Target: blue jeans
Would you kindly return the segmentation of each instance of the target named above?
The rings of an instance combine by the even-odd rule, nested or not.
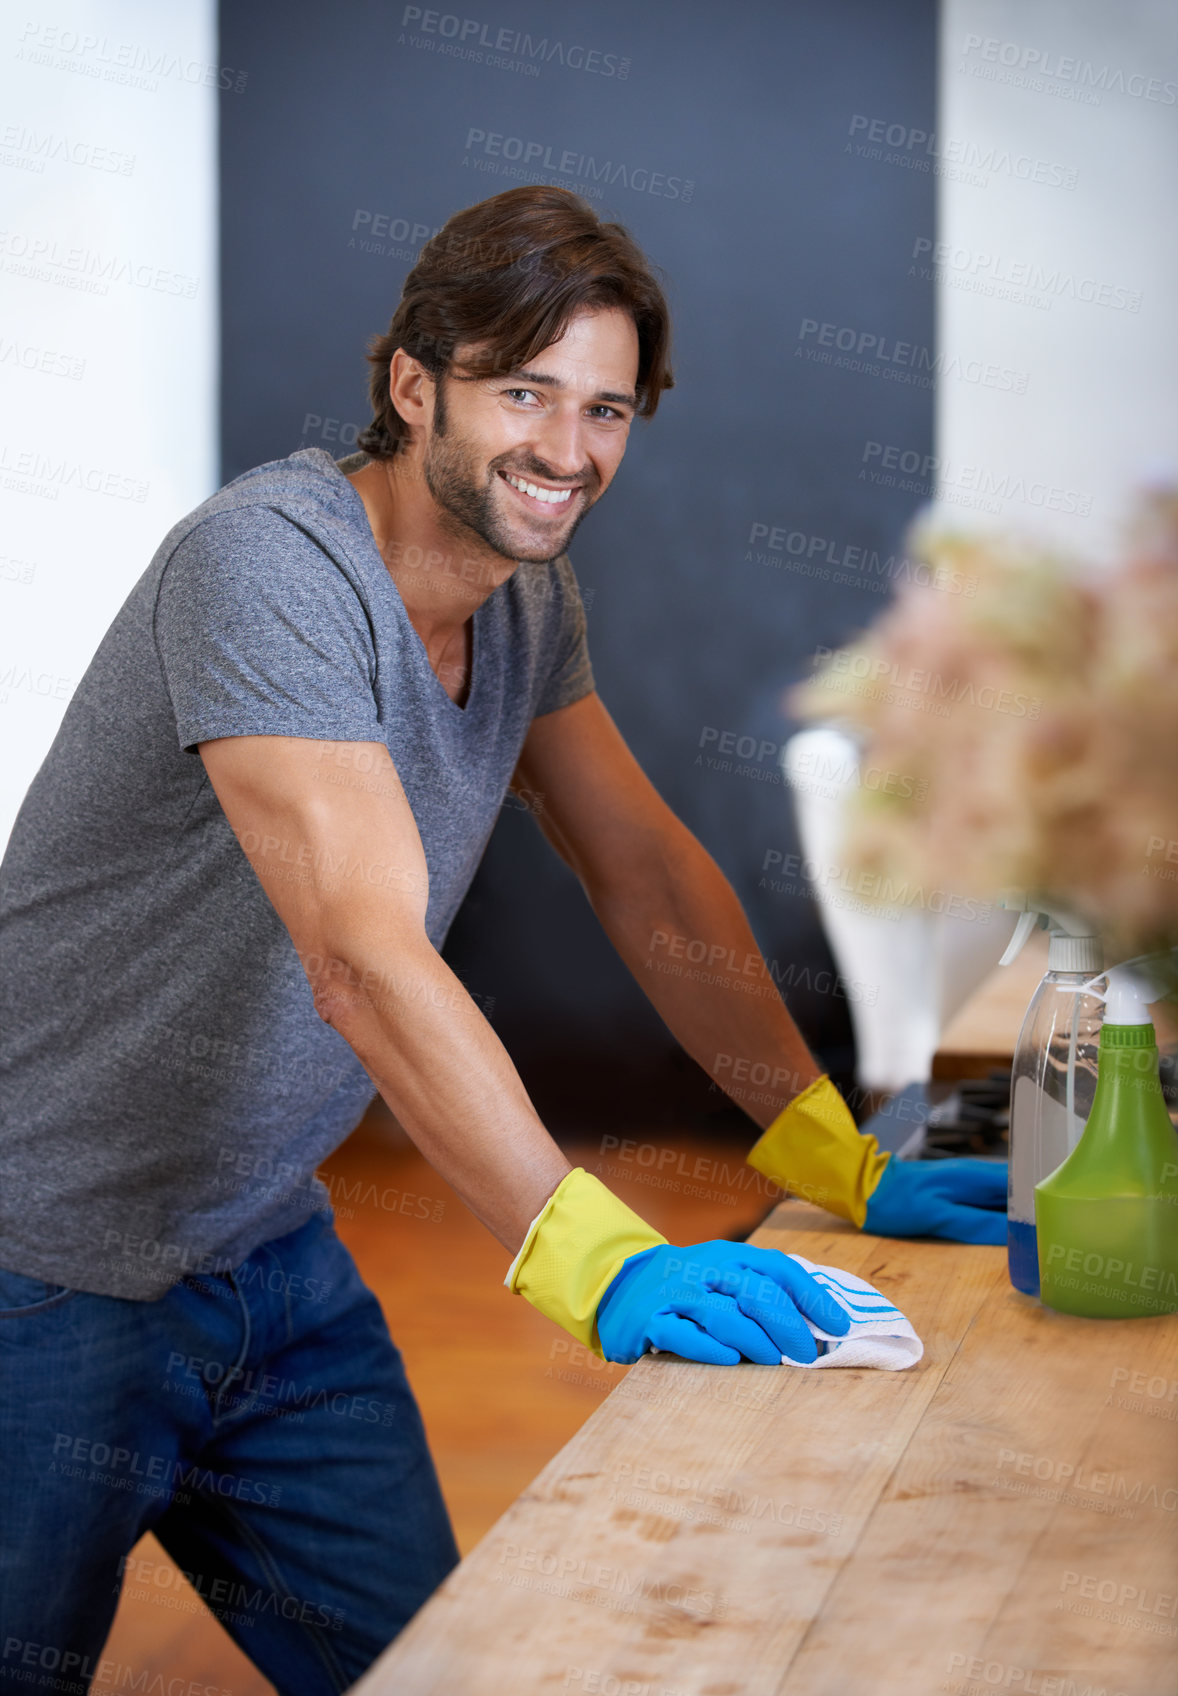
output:
[[[165,1566],[130,1554],[143,1532],[152,1531],[237,1643],[283,1696],[343,1692],[395,1636],[459,1559],[416,1403],[380,1310],[325,1214],[258,1248],[232,1274],[186,1276],[159,1302],[135,1301],[81,1292],[0,1271],[0,1691],[50,1690],[83,1696],[98,1671],[122,1585],[175,1610],[187,1604]],[[107,1680],[122,1684],[140,1670],[107,1668]]]

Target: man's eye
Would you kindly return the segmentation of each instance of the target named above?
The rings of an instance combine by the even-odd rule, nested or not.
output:
[[[513,388],[503,392],[513,398],[530,396],[535,399],[535,391],[519,388]]]
[[[599,415],[604,415],[605,419],[609,420],[624,421],[625,415],[614,408],[605,404],[599,404],[590,409],[591,411]]]

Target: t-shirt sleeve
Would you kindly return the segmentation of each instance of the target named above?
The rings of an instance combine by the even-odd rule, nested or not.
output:
[[[587,643],[587,625],[579,588],[568,556],[561,556],[555,563],[556,580],[555,635],[551,645],[552,661],[546,681],[541,689],[534,715],[538,717],[571,704],[593,691],[595,687]]]
[[[176,546],[162,574],[155,612],[155,642],[175,713],[179,747],[192,751],[200,741],[226,736],[269,735],[329,740],[383,740],[374,689],[375,655],[366,609],[357,590],[329,553],[293,521],[270,507],[247,507],[214,515],[201,522]]]

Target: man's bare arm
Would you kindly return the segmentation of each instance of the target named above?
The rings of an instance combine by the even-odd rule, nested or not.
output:
[[[577,874],[606,933],[672,1033],[704,1069],[764,1129],[788,1102],[821,1074],[768,971],[735,892],[711,856],[658,795],[595,693],[533,722],[512,785],[528,799],[547,838]]]
[[[200,744],[200,753],[221,807],[303,960],[319,1015],[348,1041],[389,1107],[423,1155],[505,1247],[515,1253],[530,1223],[571,1167],[540,1120],[505,1049],[473,1001],[425,935],[428,871],[417,826],[385,744],[325,743],[296,738],[256,736],[217,739]]]

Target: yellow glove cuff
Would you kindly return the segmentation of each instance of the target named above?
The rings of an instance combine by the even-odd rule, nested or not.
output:
[[[746,1156],[747,1162],[782,1187],[862,1227],[869,1200],[891,1155],[879,1152],[877,1138],[860,1134],[848,1107],[826,1074],[814,1081],[779,1114]]]
[[[624,1261],[632,1254],[667,1243],[667,1239],[651,1227],[594,1176],[579,1166],[568,1173],[532,1223],[503,1283],[604,1359],[596,1327],[596,1312],[599,1301]]]

